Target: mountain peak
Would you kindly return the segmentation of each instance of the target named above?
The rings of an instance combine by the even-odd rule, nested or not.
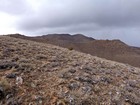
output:
[[[40,37],[45,38],[48,40],[58,40],[67,41],[71,42],[69,41],[74,42],[78,42],[76,43],[81,42],[79,43],[84,42],[96,40],[90,37],[85,36],[81,34],[73,34],[75,35],[67,34],[49,34],[47,35],[40,36],[37,38],[42,38]]]
[[[92,41],[95,40],[94,38],[86,36],[82,34],[74,34],[73,37],[77,37],[75,38],[79,39],[77,38],[82,39],[87,39]]]

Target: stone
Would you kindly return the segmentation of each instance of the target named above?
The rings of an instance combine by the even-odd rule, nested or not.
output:
[[[101,77],[101,81],[108,84],[112,82],[111,78],[107,77]]]
[[[82,92],[85,94],[91,93],[92,89],[90,86],[85,86],[83,87],[82,88]]]
[[[16,77],[16,83],[17,85],[21,85],[23,82],[23,81],[22,77]]]
[[[75,98],[74,96],[70,95],[69,95],[68,99],[69,105],[76,105]]]
[[[32,81],[31,86],[33,88],[37,87],[36,86]]]
[[[74,69],[70,69],[69,72],[71,73],[75,73],[77,71]]]
[[[6,74],[6,78],[16,78],[16,74],[12,73],[7,75]]]
[[[81,86],[76,82],[72,82],[74,83],[70,83],[68,86],[69,89],[71,90],[75,90],[79,88]]]

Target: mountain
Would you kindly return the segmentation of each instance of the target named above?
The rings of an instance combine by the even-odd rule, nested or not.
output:
[[[43,43],[39,43],[34,41],[24,40],[19,38],[15,38],[7,36],[0,36],[0,97],[0,104],[3,105],[140,105],[140,68],[133,67],[129,65],[124,64],[96,57],[89,54],[81,53],[77,51],[66,49],[68,48],[63,48],[49,44]]]
[[[36,37],[37,38],[42,38],[47,39],[51,41],[54,40],[54,41],[59,40],[65,41],[72,42],[76,43],[80,41],[83,43],[89,41],[95,40],[95,39],[87,37],[81,34],[69,35],[71,34],[47,34],[49,35],[45,35]]]
[[[106,59],[120,62],[132,65],[133,66],[140,67],[140,48],[129,46],[123,42],[119,40],[96,40],[92,38],[84,36],[85,35],[78,34],[74,35],[64,34],[52,34],[40,36],[34,37],[29,37],[18,34],[14,34],[16,35],[9,35],[12,37],[20,38],[34,41],[46,43],[55,45],[63,47],[70,49],[72,49],[89,54],[103,58],[107,58]]]

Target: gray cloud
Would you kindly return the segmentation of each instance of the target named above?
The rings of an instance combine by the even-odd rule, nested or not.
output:
[[[41,34],[54,33],[82,33],[99,39],[102,38],[107,39],[107,38],[111,39],[116,38],[120,39],[128,43],[128,44],[140,46],[139,40],[140,42],[140,36],[138,35],[140,32],[140,11],[139,13],[140,7],[140,0],[39,0],[41,1],[35,0],[12,0],[10,3],[9,0],[1,0],[4,4],[5,5],[0,4],[0,11],[4,11],[10,14],[18,15],[18,19],[16,22],[16,29],[23,33],[31,35],[32,34],[37,35]],[[9,8],[6,7],[9,6]]]
[[[27,2],[25,1],[27,0],[0,0],[1,4],[0,2],[0,12],[3,12],[8,14],[17,15],[21,15],[28,11],[29,10],[29,6]]]
[[[87,24],[97,24],[98,26],[105,27],[124,27],[139,26],[140,22],[139,20],[140,16],[140,11],[139,13],[140,7],[140,1],[138,0],[129,1],[127,0],[105,0],[107,1],[101,0],[85,0],[76,1],[74,0],[69,1],[59,0],[62,2],[55,2],[52,0],[53,2],[49,2],[48,4],[48,1],[44,2],[39,9],[39,11],[33,14],[31,14],[31,16],[24,17],[20,23],[20,28],[23,29],[29,29],[48,28],[53,27],[51,28],[62,27],[67,27],[72,25]]]

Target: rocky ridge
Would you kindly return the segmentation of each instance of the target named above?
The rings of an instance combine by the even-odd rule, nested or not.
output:
[[[112,61],[111,61],[75,51],[47,44],[39,43],[10,37],[6,36],[0,36],[0,97],[0,105],[140,105],[140,69],[124,64]]]

